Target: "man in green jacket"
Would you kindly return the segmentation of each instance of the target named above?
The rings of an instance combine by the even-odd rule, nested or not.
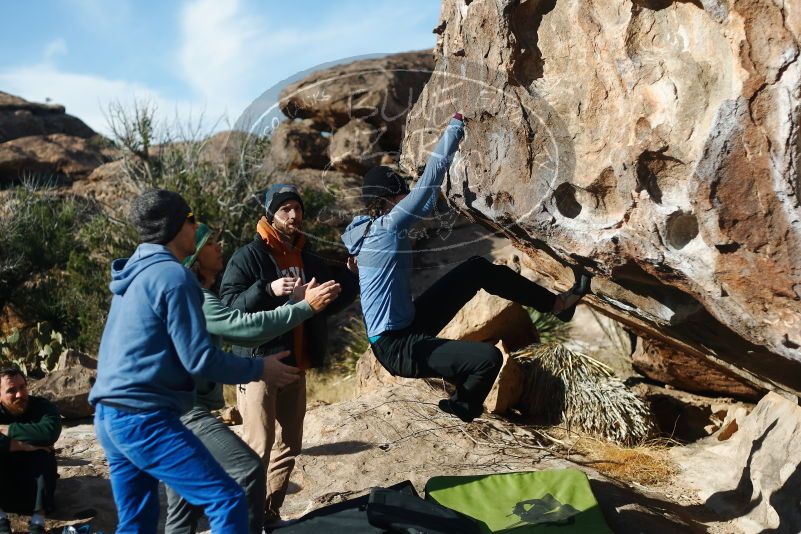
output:
[[[291,302],[270,311],[247,313],[225,306],[211,289],[224,266],[221,247],[206,224],[200,224],[195,235],[196,252],[183,261],[198,277],[204,294],[203,311],[213,343],[219,346],[225,341],[242,346],[258,346],[294,328],[325,308],[339,294],[340,286],[334,280],[318,285],[313,281],[305,286],[296,285]],[[224,407],[223,389],[221,384],[196,380],[196,399],[192,409],[181,417],[183,424],[200,439],[212,455],[232,478],[244,488],[248,500],[250,533],[263,533],[266,488],[265,471],[259,456],[210,412]],[[197,530],[197,522],[203,511],[190,504],[169,488],[167,488],[168,508],[165,530],[167,534],[194,534]]]
[[[28,395],[26,378],[18,368],[0,369],[0,474],[0,534],[11,534],[10,523],[4,511],[32,514],[29,530],[32,534],[43,534],[45,530],[44,514],[53,508],[53,498],[57,476],[57,469],[53,446],[61,432],[61,417],[55,406],[46,399]]]

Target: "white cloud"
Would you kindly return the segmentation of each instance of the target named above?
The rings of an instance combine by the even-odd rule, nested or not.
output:
[[[67,47],[66,42],[63,38],[59,38],[52,41],[47,44],[44,50],[44,56],[47,61],[51,60],[57,56],[66,55],[68,51]]]
[[[3,90],[20,96],[30,101],[43,102],[47,100],[64,105],[68,113],[81,119],[96,131],[107,134],[109,130],[105,114],[109,104],[117,102],[130,106],[134,100],[146,100],[155,105],[161,118],[170,117],[175,114],[181,117],[198,116],[202,110],[185,101],[174,101],[164,98],[155,90],[139,83],[123,80],[109,79],[93,75],[63,71],[46,62],[41,64],[5,69],[0,71],[0,86]]]
[[[175,78],[146,82],[66,70],[56,65],[57,59],[70,51],[64,38],[55,38],[42,48],[42,58],[38,63],[0,67],[0,88],[32,101],[50,100],[65,105],[68,113],[80,118],[100,133],[109,133],[104,112],[112,102],[130,103],[135,99],[146,99],[156,104],[161,120],[177,118],[184,124],[202,114],[206,125],[221,129],[234,120],[256,98],[273,85],[292,75],[322,63],[357,55],[408,50],[434,45],[434,38],[430,31],[434,21],[428,22],[412,5],[379,3],[366,10],[360,2],[327,3],[327,16],[313,24],[305,23],[302,16],[286,20],[271,16],[270,9],[250,0],[187,0],[179,12],[179,42],[170,59],[175,61]],[[102,0],[69,0],[83,22],[107,31],[124,32],[134,10],[128,0],[110,4]],[[178,100],[166,97],[164,93],[177,94],[176,82],[183,82],[190,90]],[[90,57],[86,63],[92,69]]]
[[[213,109],[222,109],[232,106],[236,111],[244,105],[242,94],[248,78],[253,59],[258,57],[261,47],[259,30],[260,24],[256,17],[250,16],[240,10],[239,1],[196,0],[185,5],[181,19],[181,31],[182,39],[179,55],[181,71],[185,80],[195,92],[202,99]]]
[[[329,13],[325,19],[312,25],[304,23],[303,17],[282,21],[257,14],[255,6],[243,6],[240,0],[221,2],[214,0],[191,0],[184,5],[181,16],[181,40],[179,62],[183,79],[211,110],[226,111],[234,118],[254,99],[279,81],[319,64],[358,55],[419,49],[433,46],[435,42],[431,29],[435,21],[431,21],[429,26],[413,6],[373,4],[369,10],[359,3],[342,4],[330,3],[327,8]]]

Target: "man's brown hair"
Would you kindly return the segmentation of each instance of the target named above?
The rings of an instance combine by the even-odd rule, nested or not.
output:
[[[27,378],[18,367],[7,367],[5,368],[0,368],[0,380],[4,377],[11,379],[17,376],[21,376],[25,381],[27,385]]]

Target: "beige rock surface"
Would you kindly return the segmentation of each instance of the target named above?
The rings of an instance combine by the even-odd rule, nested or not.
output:
[[[748,416],[741,412],[733,428],[726,426],[717,434],[690,447],[673,449],[682,470],[681,480],[686,484],[695,488],[705,504],[746,533],[789,532],[801,532],[801,444],[797,438],[801,433],[801,406],[774,393],[768,393]]]
[[[468,118],[467,134],[444,190],[452,204],[506,235],[527,252],[549,286],[564,290],[573,282],[569,266],[579,264],[595,275],[592,304],[651,337],[658,338],[696,358],[707,358],[759,384],[801,393],[801,280],[798,166],[801,159],[801,64],[799,60],[800,4],[749,0],[696,2],[640,0],[444,1],[437,30],[436,71],[408,118],[401,165],[410,171],[421,168],[444,123],[458,105]]]
[[[343,500],[366,491],[371,486],[392,484],[409,479],[420,492],[428,478],[435,475],[475,474],[570,467],[576,467],[586,472],[609,525],[617,533],[657,532],[682,534],[706,532],[730,534],[737,531],[731,524],[719,522],[702,509],[686,487],[678,484],[649,487],[626,485],[602,476],[590,466],[572,462],[525,444],[532,442],[530,433],[497,417],[486,416],[468,426],[436,409],[436,402],[442,395],[420,381],[410,383],[377,389],[354,400],[313,408],[307,414],[304,425],[304,449],[292,476],[289,495],[282,511],[287,518],[296,517],[311,509]],[[67,426],[56,446],[61,476],[56,496],[59,507],[49,518],[48,528],[83,522],[78,516],[92,518],[93,528],[114,531],[116,517],[105,458],[91,425]],[[24,521],[14,517],[18,530],[24,526]],[[161,497],[163,522],[165,503],[163,491]]]
[[[417,99],[433,68],[433,59],[430,50],[389,55],[381,58],[365,59],[321,70],[285,88],[280,94],[280,106],[284,114],[291,118],[312,118],[327,125],[332,132],[354,119],[361,119],[385,131],[379,142],[385,149],[396,151],[402,139],[407,114]]]
[[[332,166],[338,170],[363,174],[374,166],[381,164],[386,152],[378,143],[379,139],[385,134],[386,126],[376,127],[361,119],[353,119],[342,127],[337,129],[331,138],[329,146],[329,156]]]
[[[90,390],[95,381],[96,370],[78,365],[62,369],[58,369],[48,374],[45,378],[31,383],[30,394],[45,397],[56,405],[63,418],[70,420],[90,417],[94,411],[88,400]]]
[[[501,341],[496,345],[501,351],[503,358],[503,364],[496,380],[484,403],[485,409],[489,412],[495,414],[505,414],[512,408],[517,405],[524,393],[525,379],[523,370],[517,361],[510,356],[508,347]]]
[[[87,139],[64,134],[50,134],[52,135],[21,137],[0,144],[0,183],[17,182],[23,178],[32,177],[42,178],[49,180],[70,182],[87,176],[96,168],[112,159],[113,151],[106,147],[103,139],[99,136]]]
[[[537,341],[536,331],[528,314],[524,308],[518,304],[480,290],[439,333],[440,338],[488,342],[495,344],[502,340],[510,350],[516,350]]]

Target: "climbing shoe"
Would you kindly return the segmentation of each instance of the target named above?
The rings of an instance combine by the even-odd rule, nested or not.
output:
[[[574,284],[567,292],[564,292],[557,297],[563,299],[564,308],[560,313],[556,314],[557,318],[564,322],[570,321],[573,317],[578,302],[587,294],[591,292],[591,276],[586,273],[579,273]]]

